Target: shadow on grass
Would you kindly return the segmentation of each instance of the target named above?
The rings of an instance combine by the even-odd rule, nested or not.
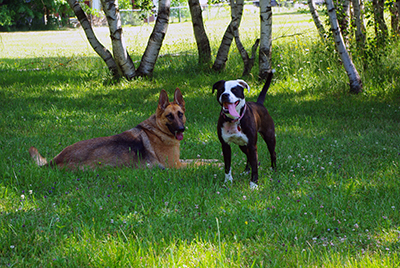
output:
[[[5,83],[0,92],[3,101],[0,108],[1,154],[2,197],[7,211],[0,215],[1,220],[11,223],[13,228],[1,234],[6,249],[2,252],[8,261],[13,253],[11,246],[17,245],[18,252],[23,258],[28,257],[34,244],[41,249],[38,256],[50,261],[53,253],[61,257],[65,249],[79,248],[82,260],[91,250],[84,246],[83,239],[89,236],[96,238],[86,244],[106,250],[109,241],[116,241],[125,234],[127,241],[146,244],[160,254],[168,247],[178,241],[183,244],[197,239],[217,244],[218,236],[216,217],[220,222],[221,239],[235,252],[235,244],[251,244],[261,252],[267,245],[273,255],[257,255],[261,260],[283,255],[289,244],[295,251],[305,247],[316,238],[324,237],[336,242],[345,235],[358,244],[360,232],[352,232],[356,223],[370,234],[382,236],[382,229],[395,229],[400,217],[391,208],[400,194],[397,179],[400,148],[398,125],[400,121],[399,106],[358,96],[324,94],[324,88],[315,88],[312,98],[307,91],[281,90],[279,76],[272,85],[265,104],[275,121],[277,140],[278,172],[268,170],[270,161],[265,144],[259,139],[260,191],[249,191],[249,175],[241,175],[245,162],[244,155],[233,145],[233,185],[223,185],[223,171],[215,167],[192,168],[184,170],[150,170],[110,169],[82,172],[71,172],[36,167],[30,160],[27,151],[30,145],[37,145],[50,158],[66,146],[79,140],[119,133],[136,125],[155,112],[160,90],[165,87],[170,96],[177,85],[183,91],[187,109],[187,129],[181,146],[183,158],[222,158],[216,128],[220,108],[211,90],[212,84],[224,75],[200,72],[197,68],[186,69],[182,66],[172,66],[167,61],[160,62],[159,81],[141,80],[105,88],[92,71],[82,70],[68,70],[54,74],[42,71],[24,73],[7,70],[1,78]],[[179,73],[193,74],[192,81],[183,81]],[[321,241],[314,246],[325,253],[325,247]],[[398,248],[398,243],[389,242],[388,247]],[[253,93],[246,100],[255,100],[257,94]],[[364,246],[359,244],[351,250],[357,251]],[[245,256],[253,256],[251,252],[244,251]],[[139,257],[149,253],[145,249]]]

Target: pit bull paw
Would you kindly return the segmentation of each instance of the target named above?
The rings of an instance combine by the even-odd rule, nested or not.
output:
[[[250,182],[250,188],[251,190],[255,190],[258,189],[258,185],[256,183],[252,182]]]

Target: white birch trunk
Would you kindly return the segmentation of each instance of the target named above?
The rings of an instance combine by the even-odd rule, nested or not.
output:
[[[155,65],[164,39],[168,28],[169,19],[170,11],[170,6],[171,0],[159,0],[159,4],[158,13],[154,28],[152,33],[150,37],[139,67],[137,71],[139,76],[152,76]]]
[[[339,24],[343,38],[345,42],[346,47],[349,47],[349,43],[350,27],[350,0],[342,0],[343,3],[341,8],[342,18]]]
[[[400,0],[396,0],[396,3],[398,15],[400,18]],[[398,33],[400,33],[400,24],[398,27]]]
[[[212,69],[216,71],[220,71],[221,70],[225,67],[230,48],[234,35],[232,28],[233,21],[231,21],[226,30],[222,39],[220,47],[219,47],[215,62],[214,63]],[[240,26],[241,18],[242,18],[243,10],[244,0],[238,0],[236,1],[237,11],[237,19],[238,27]]]
[[[400,20],[400,0],[397,0],[396,3],[397,9],[397,13],[399,17]],[[396,31],[398,36],[399,34],[400,36],[400,24],[399,24]]]
[[[315,25],[322,40],[324,41],[326,36],[325,35],[325,30],[322,22],[320,18],[317,10],[315,4],[314,0],[308,0],[308,5]]]
[[[392,5],[389,9],[391,14],[391,30],[392,36],[395,36],[399,34],[399,18],[400,14],[398,12],[397,3],[395,2],[394,1],[393,6]]]
[[[374,15],[375,31],[378,42],[378,45],[385,45],[385,41],[388,33],[388,29],[385,21],[384,14],[384,0],[373,0]]]
[[[129,80],[133,79],[136,75],[134,63],[128,54],[124,41],[120,15],[118,7],[118,0],[101,0],[101,3],[108,22],[110,32],[110,36],[112,43],[114,57],[120,70],[125,77]]]
[[[202,10],[200,6],[199,0],[188,0],[192,21],[193,29],[195,37],[198,50],[199,59],[199,63],[207,63],[211,61],[211,50],[209,42],[204,26],[202,14]]]
[[[364,17],[362,11],[362,0],[352,0],[353,7],[355,20],[356,28],[356,35],[355,33],[357,45],[361,50],[363,50],[365,46],[366,36],[366,29],[364,21]]]
[[[76,0],[67,0],[71,8],[74,12],[78,19],[81,25],[90,44],[95,51],[103,60],[106,64],[111,73],[114,78],[118,78],[119,74],[117,65],[110,51],[107,50],[99,41],[96,37],[94,32],[88,19],[85,13],[82,9],[78,1]]]
[[[331,27],[333,33],[336,46],[338,52],[342,61],[344,67],[349,78],[350,86],[350,92],[357,94],[362,92],[362,84],[361,79],[346,49],[342,35],[340,30],[339,25],[336,14],[336,10],[332,0],[326,0],[327,8],[330,21]]]
[[[235,0],[230,0],[231,6],[231,15],[232,19],[231,30],[233,33],[235,40],[236,45],[244,63],[244,69],[242,75],[242,76],[246,76],[250,72],[251,68],[250,63],[250,59],[247,52],[244,47],[240,39],[239,30],[239,17],[238,12],[239,14],[237,3],[236,5]]]
[[[272,15],[271,0],[260,0],[260,38],[259,61],[259,77],[264,80],[271,71],[271,63],[272,41]]]

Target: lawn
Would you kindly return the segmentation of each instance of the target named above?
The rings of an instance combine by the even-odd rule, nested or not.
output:
[[[214,166],[193,167],[181,170],[110,168],[87,171],[71,171],[36,167],[29,157],[28,148],[35,145],[42,154],[50,159],[67,146],[80,140],[116,134],[135,126],[155,112],[160,90],[165,89],[171,97],[176,87],[181,88],[186,104],[187,125],[181,148],[181,158],[222,159],[216,128],[220,108],[210,89],[217,80],[237,79],[242,72],[241,58],[233,45],[226,69],[219,74],[197,65],[196,49],[190,23],[171,24],[152,78],[109,85],[107,69],[88,44],[81,29],[61,31],[0,33],[0,223],[0,266],[11,267],[263,267],[395,267],[400,265],[400,167],[400,45],[395,42],[367,68],[355,56],[355,63],[362,77],[364,90],[360,95],[349,95],[348,78],[333,49],[319,41],[309,15],[294,14],[274,16],[273,66],[277,71],[264,103],[275,121],[277,144],[277,170],[272,172],[266,145],[259,138],[260,188],[253,191],[249,188],[250,175],[242,173],[245,165],[244,156],[237,146],[233,146],[233,184],[224,184],[224,171]],[[151,26],[124,27],[129,52],[135,61],[139,61],[151,30]],[[258,34],[257,17],[245,15],[241,35],[248,50]],[[208,20],[206,24],[214,56],[228,21],[218,22]],[[257,80],[258,68],[257,63],[251,75],[243,78],[252,86],[246,100],[255,100],[263,84]],[[107,28],[95,28],[98,38],[111,50]]]

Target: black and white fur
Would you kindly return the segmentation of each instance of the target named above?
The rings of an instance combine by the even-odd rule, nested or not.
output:
[[[222,148],[225,166],[225,182],[233,180],[231,168],[231,143],[237,144],[247,157],[246,172],[251,168],[251,175],[250,188],[258,188],[258,165],[257,142],[257,131],[266,142],[270,155],[272,168],[276,169],[276,156],[275,149],[276,143],[274,123],[272,118],[263,104],[267,92],[272,79],[273,73],[271,72],[268,76],[265,84],[256,102],[245,102],[244,89],[250,90],[249,85],[244,81],[239,79],[227,81],[223,80],[216,82],[213,86],[213,93],[217,89],[217,100],[221,106],[221,111],[217,125],[218,135]]]

